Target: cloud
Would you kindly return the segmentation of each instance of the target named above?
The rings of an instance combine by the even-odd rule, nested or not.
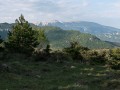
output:
[[[120,1],[118,0],[82,0],[4,0],[0,0],[0,13],[1,11],[0,18],[0,22],[14,22],[15,19],[19,17],[21,13],[25,16],[25,18],[31,22],[35,22],[46,21],[56,19],[54,20],[67,21],[71,21],[84,20],[88,21],[91,20],[97,22],[109,24],[111,19],[111,24],[114,18],[116,20],[120,19],[120,10],[119,12],[120,5]],[[113,26],[116,26],[116,23],[113,23]],[[108,19],[109,21],[107,21]],[[118,25],[118,22],[117,23]]]

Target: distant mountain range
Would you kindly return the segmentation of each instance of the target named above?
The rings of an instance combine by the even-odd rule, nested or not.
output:
[[[9,30],[11,30],[13,24],[5,23],[0,23],[0,35],[4,40],[7,36],[7,34]]]
[[[58,27],[52,26],[53,25],[44,24],[44,27],[42,24],[41,27],[42,25],[41,29],[42,27],[45,31],[45,33],[50,42],[51,47],[57,49],[59,49],[69,46],[69,42],[73,41],[77,41],[83,46],[90,48],[109,48],[118,47],[120,45],[119,43],[115,43],[107,41],[108,42],[104,41],[100,40],[100,39],[93,35],[85,33],[79,31],[71,30],[64,30]],[[6,39],[7,38],[7,34],[10,29],[11,31],[11,29],[14,24],[2,23],[0,25],[0,36],[1,34],[2,38]],[[39,27],[33,24],[30,25],[33,27]],[[39,26],[40,28],[40,25]]]
[[[118,46],[113,44],[115,43],[111,43],[100,40],[100,39],[93,35],[79,32],[80,31],[70,30],[63,30],[60,28],[56,27],[44,26],[46,27],[41,27],[44,28],[45,32],[46,35],[50,42],[51,47],[56,49],[60,49],[66,47],[68,47],[69,46],[71,41],[76,41],[80,43],[80,45],[84,46],[85,47],[91,48],[91,49],[106,48],[112,48]]]
[[[115,42],[119,42],[120,44],[120,29],[119,29],[112,27],[102,25],[92,22],[83,21],[71,22],[60,22],[56,20],[55,21],[46,23],[42,23],[42,22],[37,26],[54,26],[59,27],[65,30],[77,30],[84,33],[88,33],[96,36],[102,40],[106,41]]]

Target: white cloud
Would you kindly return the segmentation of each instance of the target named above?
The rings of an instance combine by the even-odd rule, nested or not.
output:
[[[85,20],[91,20],[102,23],[110,23],[110,19],[112,24],[113,19],[117,20],[120,19],[120,10],[119,12],[120,5],[120,1],[118,0],[99,0],[101,1],[95,0],[4,0],[0,0],[0,13],[1,11],[0,18],[0,22],[14,22],[15,19],[19,17],[21,13],[25,16],[25,18],[31,22],[35,22],[51,20],[55,19],[62,21],[68,21]],[[113,23],[113,26],[116,26],[116,23]],[[109,20],[108,22],[106,21]],[[118,22],[117,23],[118,25]]]

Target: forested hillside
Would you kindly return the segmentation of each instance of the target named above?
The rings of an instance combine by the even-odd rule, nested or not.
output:
[[[120,42],[120,29],[108,26],[105,26],[97,23],[85,21],[81,21],[71,22],[65,22],[56,21],[52,22],[49,22],[45,24],[42,23],[42,22],[38,25],[41,26],[56,26],[62,28],[64,30],[77,30],[84,33],[88,33],[96,36],[102,40],[107,41],[116,42]]]
[[[113,48],[113,47],[118,46],[108,42],[105,42],[103,41],[98,38],[97,37],[90,34],[82,33],[80,31],[72,30],[62,30],[61,28],[57,27],[49,26],[39,27],[33,24],[30,25],[34,28],[42,28],[44,30],[47,37],[50,43],[51,47],[55,49],[55,48],[58,49],[59,49],[69,46],[69,42],[73,41],[77,41],[83,46],[90,48]],[[0,29],[1,29],[0,33],[1,37],[5,39],[7,38],[7,34],[9,30],[11,30],[13,24],[3,23],[2,22]]]
[[[90,48],[95,48],[93,49],[98,48],[112,48],[115,46],[111,44],[106,42],[102,41],[98,38],[97,37],[90,34],[81,33],[81,32],[73,30],[63,30],[59,28],[55,27],[41,27],[45,29],[45,33],[50,42],[52,48],[61,48],[68,47],[70,42],[72,41],[76,41],[78,42],[83,46]]]

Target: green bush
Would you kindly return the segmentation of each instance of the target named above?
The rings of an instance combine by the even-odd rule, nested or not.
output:
[[[43,48],[39,49],[41,48],[37,48],[33,55],[35,59],[35,61],[45,61],[49,59],[51,55],[50,51],[51,53],[51,51],[49,43],[44,50]]]
[[[80,46],[78,42],[70,42],[70,47],[66,48],[63,49],[63,52],[65,52],[71,56],[73,60],[81,60],[79,61],[83,62],[83,57],[81,53],[85,51],[90,50],[88,48]]]
[[[33,56],[36,62],[37,61],[46,61],[48,57],[46,56],[45,52],[41,50],[38,50],[34,52]]]
[[[63,52],[58,50],[59,51],[55,51],[51,53],[51,61],[54,60],[52,61],[63,63],[63,62],[72,60],[72,58],[67,54]]]
[[[113,60],[108,60],[108,66],[113,69],[116,69],[114,70],[120,69],[120,60],[118,61],[119,60],[115,60],[111,59]]]
[[[105,64],[106,62],[106,53],[104,52],[99,53],[98,51],[93,51],[91,50],[87,52],[83,54],[82,54],[84,58],[85,61],[86,59],[86,62],[92,65]]]
[[[63,52],[58,50],[56,51],[51,51],[50,47],[51,46],[47,45],[46,49],[36,50],[36,52],[34,52],[34,57],[35,61],[43,61],[56,62],[60,62],[61,63],[62,62],[71,60],[71,57],[67,54]]]
[[[110,68],[115,69],[120,69],[120,48],[117,48],[113,49],[109,51],[109,55],[108,62],[107,63]]]
[[[3,42],[3,41],[0,35],[0,51],[1,53],[4,49],[2,44]]]

